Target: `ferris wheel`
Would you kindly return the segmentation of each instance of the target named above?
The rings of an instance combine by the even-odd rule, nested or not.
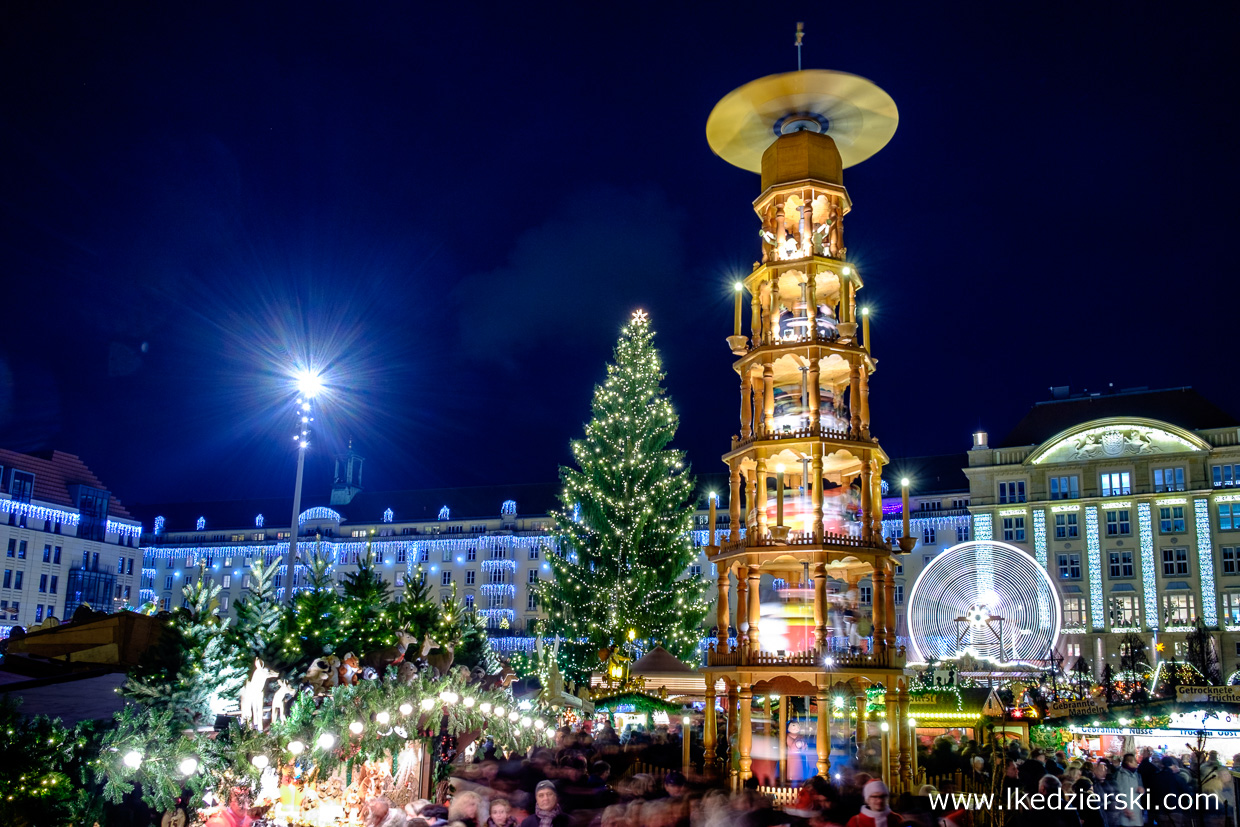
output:
[[[908,629],[915,657],[918,661],[950,659],[966,653],[1000,662],[1032,662],[1044,658],[1054,646],[1060,631],[1060,599],[1044,568],[1026,552],[1007,543],[977,540],[959,544],[938,555],[923,569],[913,586],[908,606]]]

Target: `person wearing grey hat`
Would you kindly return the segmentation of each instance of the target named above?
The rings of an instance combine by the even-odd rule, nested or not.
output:
[[[553,782],[549,780],[543,780],[538,783],[535,789],[535,812],[522,821],[520,827],[569,827],[570,821],[567,815],[560,809],[558,792]]]

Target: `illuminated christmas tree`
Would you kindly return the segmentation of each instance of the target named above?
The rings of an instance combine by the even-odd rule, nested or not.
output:
[[[683,659],[691,659],[703,635],[705,582],[683,576],[696,556],[690,537],[694,483],[681,451],[669,449],[679,421],[661,385],[664,376],[647,316],[639,310],[623,329],[604,383],[595,387],[591,420],[585,427],[585,436],[571,445],[577,468],[561,467],[563,509],[554,513],[561,552],[550,560],[555,578],[539,585],[539,598],[549,613],[548,634],[562,638],[560,667],[566,678],[580,681],[599,666],[598,652],[627,640],[632,630],[637,643],[659,644]]]

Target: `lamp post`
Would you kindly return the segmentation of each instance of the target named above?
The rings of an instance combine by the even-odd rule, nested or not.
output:
[[[313,416],[312,399],[324,388],[321,376],[307,369],[301,369],[295,375],[299,396],[296,401],[296,422],[297,428],[293,438],[297,448],[297,460],[294,495],[288,558],[285,567],[285,602],[292,601],[299,532],[305,456],[309,446]]]

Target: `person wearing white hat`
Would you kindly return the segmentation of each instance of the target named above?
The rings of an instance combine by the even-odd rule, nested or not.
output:
[[[860,812],[849,820],[847,827],[896,827],[902,820],[902,816],[893,812],[888,805],[890,794],[888,788],[882,780],[875,779],[866,784],[862,791],[865,803]]]

